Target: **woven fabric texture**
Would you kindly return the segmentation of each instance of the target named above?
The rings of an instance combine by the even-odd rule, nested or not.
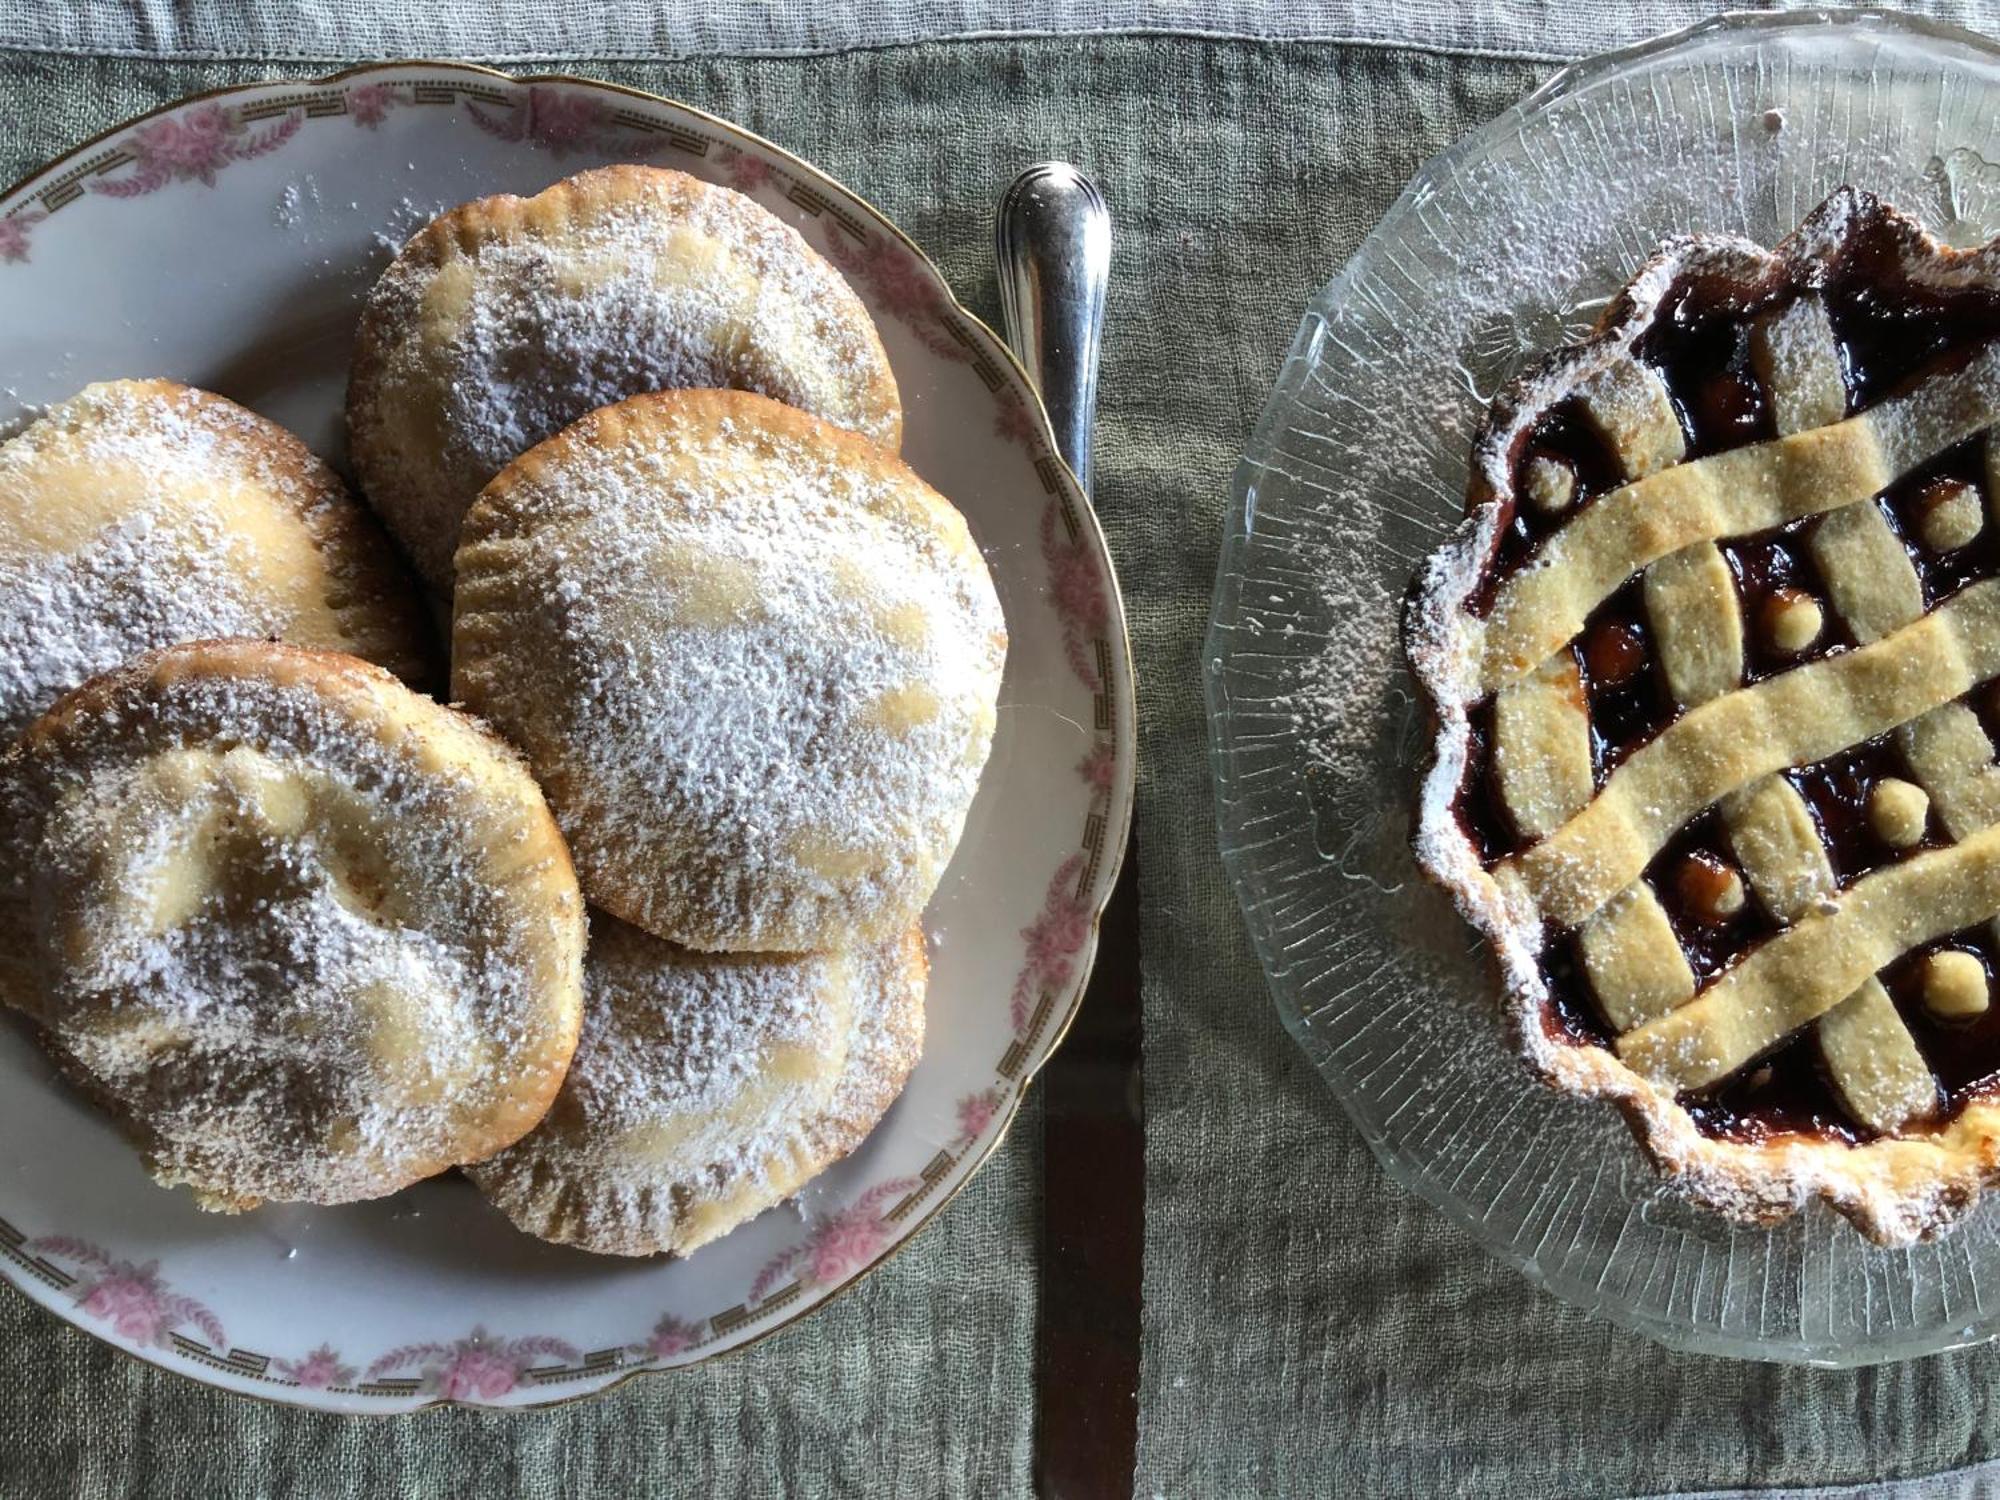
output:
[[[811,158],[889,212],[936,258],[974,311],[994,316],[989,205],[1015,168],[1044,155],[1077,160],[1104,183],[1118,222],[1097,462],[1100,506],[1121,570],[1141,674],[1143,757],[1138,828],[1146,960],[1148,1219],[1138,1495],[1638,1495],[1930,1475],[2000,1455],[2000,1353],[1974,1353],[1855,1373],[1790,1370],[1676,1356],[1553,1303],[1387,1180],[1277,1024],[1217,857],[1200,701],[1200,649],[1230,476],[1306,298],[1348,255],[1422,161],[1532,88],[1549,70],[1531,61],[1379,46],[1153,36],[990,39],[803,57],[635,63],[583,56],[572,70],[666,93],[734,119]],[[965,1195],[862,1289],[744,1355],[546,1413],[511,1418],[449,1411],[391,1423],[310,1416],[218,1395],[130,1363],[10,1296],[1,1297],[0,1493],[12,1495],[1000,1495],[1029,1490],[1040,1118],[1033,1103],[1014,1135]],[[191,90],[314,67],[297,63],[111,59],[0,52],[0,170],[14,175],[125,115]],[[19,1],[0,10],[18,40]]]
[[[1574,57],[1632,43],[1697,21],[1719,9],[1813,9],[1813,0],[1769,0],[1763,5],[1718,6],[1711,0],[1665,0],[1643,5],[1604,5],[1595,0],[1430,0],[1058,0],[777,0],[717,5],[704,0],[542,0],[528,4],[391,5],[379,0],[304,0],[248,6],[233,0],[0,0],[0,46],[150,57],[334,59],[452,57],[491,61],[552,58],[649,59],[711,55],[792,55],[953,39],[1071,35],[1153,34],[1270,40],[1313,40],[1538,59]],[[1918,0],[1901,8],[1963,24],[1976,24],[1986,0]]]

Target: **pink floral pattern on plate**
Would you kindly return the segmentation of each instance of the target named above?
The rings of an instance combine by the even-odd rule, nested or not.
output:
[[[961,1097],[956,1110],[959,1131],[949,1148],[955,1151],[967,1148],[984,1135],[999,1113],[1002,1101],[1001,1091],[995,1087]]]
[[[14,262],[25,261],[29,254],[30,230],[48,217],[45,213],[31,210],[16,213],[0,219],[0,262]]]
[[[84,1270],[74,1291],[75,1303],[85,1314],[106,1324],[118,1337],[140,1347],[172,1348],[171,1336],[179,1327],[194,1326],[216,1350],[227,1345],[221,1322],[202,1302],[172,1291],[162,1279],[156,1260],[140,1264],[121,1260],[88,1241],[59,1235],[30,1240],[25,1247],[35,1252],[73,1262]]]
[[[465,108],[479,128],[503,141],[523,143],[546,150],[558,158],[579,150],[621,153],[629,158],[653,155],[667,142],[619,124],[610,105],[595,94],[545,85],[532,85],[523,99],[499,112],[469,100]]]
[[[1079,776],[1096,791],[1108,794],[1115,780],[1116,764],[1116,745],[1110,738],[1096,740],[1083,760],[1076,767]]]
[[[771,164],[763,157],[725,144],[716,151],[715,158],[731,188],[745,194],[754,194],[770,182],[773,175]]]
[[[628,1352],[640,1358],[663,1361],[672,1359],[698,1346],[702,1338],[702,1324],[687,1321],[670,1314],[663,1314],[644,1341],[629,1346]]]
[[[1072,669],[1085,685],[1096,691],[1102,684],[1090,643],[1103,636],[1108,626],[1110,610],[1106,580],[1095,556],[1082,535],[1071,535],[1061,520],[1058,504],[1053,503],[1045,510],[1041,523],[1041,550],[1049,571],[1051,599],[1062,621],[1066,655]]]
[[[414,1365],[420,1369],[420,1389],[449,1401],[494,1401],[512,1392],[537,1360],[549,1359],[568,1366],[580,1361],[578,1350],[563,1340],[542,1335],[503,1340],[488,1334],[483,1327],[475,1327],[471,1334],[450,1344],[433,1342],[412,1344],[390,1351],[368,1367],[367,1378],[372,1380]]]
[[[372,130],[381,124],[391,110],[404,102],[401,91],[395,86],[384,83],[355,85],[346,94],[347,115],[356,124]]]
[[[877,1183],[861,1194],[849,1207],[824,1218],[810,1230],[806,1238],[766,1262],[752,1286],[748,1302],[759,1303],[790,1273],[809,1288],[835,1285],[872,1263],[888,1245],[891,1227],[884,1208],[922,1185],[920,1177],[901,1177]]]
[[[995,435],[1032,453],[1036,450],[1043,429],[1024,399],[1010,390],[1000,399],[994,422]]]
[[[1075,890],[1084,859],[1079,852],[1060,864],[1049,884],[1041,912],[1021,934],[1026,944],[1026,959],[1011,996],[1010,1015],[1017,1038],[1026,1039],[1039,995],[1045,990],[1058,990],[1068,983],[1093,932],[1093,911]]]
[[[826,257],[853,281],[859,281],[865,297],[871,304],[909,326],[925,347],[941,357],[962,363],[971,359],[970,351],[950,336],[945,327],[946,299],[936,280],[927,273],[905,246],[884,234],[870,234],[858,243],[836,230],[829,229],[821,248]]]
[[[260,157],[278,149],[294,136],[304,122],[303,110],[290,110],[274,125],[258,130],[245,125],[235,111],[217,103],[166,116],[141,126],[117,143],[136,169],[127,176],[101,175],[90,182],[92,191],[116,197],[134,197],[152,193],[171,182],[196,181],[213,188],[219,172],[232,163]]]
[[[329,1345],[324,1343],[297,1361],[274,1360],[271,1367],[280,1377],[308,1390],[323,1390],[337,1386],[346,1386],[352,1383],[357,1372],[353,1367],[342,1363],[338,1353]]]

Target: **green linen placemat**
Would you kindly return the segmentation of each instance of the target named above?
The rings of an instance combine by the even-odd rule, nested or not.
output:
[[[1138,37],[936,44],[802,59],[546,64],[670,94],[737,120],[814,160],[886,209],[933,255],[974,310],[991,317],[990,203],[1015,167],[1046,154],[1078,160],[1101,179],[1119,220],[1098,454],[1099,504],[1121,566],[1140,665],[1143,757],[1138,835],[1144,882],[1149,1198],[1139,1493],[1577,1496],[1932,1473],[1992,1453],[1999,1354],[1974,1353],[1855,1373],[1793,1371],[1671,1355],[1547,1300],[1386,1179],[1277,1024],[1217,859],[1200,707],[1199,655],[1229,478],[1306,298],[1355,246],[1423,159],[1503,108],[1548,71],[1519,61],[1357,47]],[[1029,1487],[1039,1117],[1033,1104],[1011,1140],[957,1203],[863,1288],[746,1354],[550,1412],[514,1417],[445,1411],[393,1422],[315,1417],[215,1394],[133,1364],[7,1295],[0,1303],[10,1373],[0,1383],[0,1494],[92,1495],[1020,1494]],[[192,90],[314,66],[106,61],[0,52],[1,171],[11,176],[132,112]]]

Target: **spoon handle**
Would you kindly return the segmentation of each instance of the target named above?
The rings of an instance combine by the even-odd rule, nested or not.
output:
[[[1111,219],[1100,191],[1092,180],[1066,162],[1043,162],[1026,168],[1003,193],[996,216],[996,259],[1005,337],[1040,390],[1062,454],[1086,492],[1091,489],[1091,442],[1111,251]]]

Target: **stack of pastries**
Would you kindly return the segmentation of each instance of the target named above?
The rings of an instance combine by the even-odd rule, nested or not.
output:
[[[292,435],[221,397],[158,379],[94,384],[0,447],[0,825],[0,1000],[27,1016],[55,1064],[132,1135],[154,1177],[217,1210],[375,1198],[456,1166],[529,1233],[605,1253],[687,1253],[788,1196],[866,1137],[904,1085],[922,1046],[927,964],[919,918],[954,850],[991,743],[1006,637],[995,589],[961,515],[899,460],[901,401],[878,334],[853,291],[796,233],[744,196],[670,171],[630,166],[586,172],[531,198],[485,198],[442,215],[410,240],[368,297],[347,393],[350,451],[366,506]],[[447,600],[448,669],[429,622]]]

